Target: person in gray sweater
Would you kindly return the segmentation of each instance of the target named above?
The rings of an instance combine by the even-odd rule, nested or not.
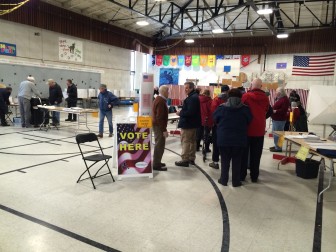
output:
[[[35,85],[35,79],[33,76],[29,76],[26,78],[28,79],[21,82],[19,87],[18,96],[19,105],[21,117],[21,123],[23,128],[28,128],[32,125],[30,124],[31,118],[31,105],[30,101],[32,97],[32,94],[34,94],[38,97],[40,97],[39,91],[37,89]]]

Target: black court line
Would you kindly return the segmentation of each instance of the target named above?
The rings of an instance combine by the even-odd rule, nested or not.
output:
[[[74,157],[82,155],[80,154],[76,154],[78,155],[73,155],[68,157],[54,160],[41,163],[25,167],[16,169],[15,170],[11,170],[6,172],[0,173],[0,176],[3,175],[19,171],[22,172],[22,170],[25,170],[39,166],[40,166],[51,163],[58,162],[58,161]]]
[[[15,210],[13,209],[0,204],[0,209],[7,212],[32,222],[38,224],[47,228],[55,231],[69,237],[82,242],[99,249],[110,252],[119,252],[119,250],[115,249],[103,244],[90,239],[70,231],[52,224],[23,213]]]
[[[313,243],[313,247],[312,251],[315,252],[321,252],[322,234],[322,226],[323,206],[323,193],[320,198],[320,202],[318,202],[318,198],[319,194],[323,189],[324,179],[324,164],[319,170],[319,179],[317,197],[316,211],[315,220],[314,236]],[[325,164],[325,160],[322,160],[321,163]]]
[[[45,143],[55,145],[61,146],[61,144],[59,144],[51,142],[51,140],[49,141],[42,141],[35,139],[33,139],[25,137],[23,139],[27,140],[36,141],[40,143]]]
[[[222,215],[223,225],[223,231],[222,240],[221,251],[223,252],[227,252],[229,251],[230,239],[230,226],[228,212],[227,207],[222,194],[217,185],[213,180],[209,174],[196,164],[195,165],[195,166],[198,170],[202,172],[202,173],[209,181],[213,187],[217,195],[218,199],[220,203]],[[169,149],[165,148],[167,150],[179,156],[181,155],[178,153]]]

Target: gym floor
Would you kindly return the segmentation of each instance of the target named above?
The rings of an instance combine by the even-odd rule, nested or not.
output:
[[[207,161],[203,162],[201,153],[197,152],[196,166],[178,167],[173,164],[180,158],[181,149],[179,135],[169,136],[162,162],[167,164],[168,172],[154,172],[154,178],[129,178],[113,183],[109,175],[94,180],[98,189],[94,190],[89,180],[75,183],[85,167],[75,140],[76,123],[65,122],[65,114],[61,114],[62,121],[59,130],[53,128],[45,132],[36,128],[0,127],[0,251],[8,252],[65,251],[237,251],[327,251],[334,252],[336,245],[335,233],[336,195],[335,178],[331,188],[323,194],[322,203],[317,203],[318,186],[323,182],[319,178],[306,180],[295,176],[295,164],[287,164],[277,169],[278,161],[272,158],[273,154],[268,150],[274,141],[266,133],[259,183],[252,183],[248,178],[241,188],[229,186],[225,187],[217,183],[221,170],[214,170],[207,165],[211,162],[211,152],[207,156]],[[106,154],[114,155],[114,139],[105,134],[100,142]],[[131,106],[113,108],[114,119],[132,115]],[[89,115],[88,127],[94,132],[98,132],[98,119]],[[327,169],[324,175],[324,187],[328,183],[329,173]],[[113,176],[117,179],[117,170],[110,160]],[[322,129],[316,126],[309,129],[321,135]],[[176,129],[176,122],[167,126],[172,130]]]

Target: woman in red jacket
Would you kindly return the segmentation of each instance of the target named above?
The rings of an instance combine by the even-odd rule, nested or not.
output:
[[[207,140],[204,142],[206,152],[210,152],[209,146],[210,144],[209,137],[213,122],[211,110],[212,99],[210,95],[210,91],[206,88],[201,95],[199,97],[200,103],[201,117],[201,121],[202,125],[197,131],[197,151],[201,147],[200,143],[202,139],[203,139]]]
[[[287,117],[287,113],[290,106],[289,98],[288,98],[284,89],[285,88],[279,87],[276,91],[276,97],[275,102],[273,106],[272,123],[272,131],[284,131],[285,126]],[[279,137],[275,134],[273,134],[274,140],[274,147],[271,147],[270,150],[272,152],[281,152],[282,150],[282,146],[279,146],[278,143]]]

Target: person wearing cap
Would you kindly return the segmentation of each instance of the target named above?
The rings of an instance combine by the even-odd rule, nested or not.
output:
[[[40,98],[40,94],[35,85],[35,79],[33,76],[29,76],[26,78],[28,79],[21,82],[19,88],[18,93],[19,109],[20,107],[21,123],[23,128],[29,128],[31,125],[31,104],[30,100],[31,100],[33,94]]]
[[[61,87],[52,79],[48,79],[47,83],[49,86],[49,103],[50,105],[59,107],[62,102],[63,99],[63,95]],[[53,125],[59,125],[60,121],[60,112],[54,111],[52,113],[52,121]]]
[[[112,115],[112,111],[113,105],[118,105],[119,101],[118,97],[113,94],[112,92],[108,91],[106,86],[105,84],[101,84],[99,88],[100,93],[99,93],[98,97],[99,107],[99,133],[97,136],[101,138],[103,137],[104,127],[104,119],[106,116],[109,126],[109,137],[112,137],[113,135]]]
[[[212,129],[212,139],[213,143],[212,158],[212,162],[210,163],[209,164],[210,167],[215,169],[219,169],[219,163],[218,165],[219,159],[219,149],[217,143],[217,126],[214,122]],[[222,86],[221,87],[221,93],[213,99],[212,103],[211,104],[211,110],[212,116],[214,112],[218,107],[219,106],[227,101],[228,97],[228,92],[230,89],[228,85],[224,85]]]
[[[66,83],[67,87],[67,92],[68,96],[66,100],[67,102],[67,106],[68,108],[75,107],[77,106],[77,102],[78,94],[76,85],[74,83],[73,84],[71,79],[68,79]],[[75,114],[69,113],[68,116],[68,118],[64,120],[66,121],[70,121],[75,122],[77,119],[77,115]]]

